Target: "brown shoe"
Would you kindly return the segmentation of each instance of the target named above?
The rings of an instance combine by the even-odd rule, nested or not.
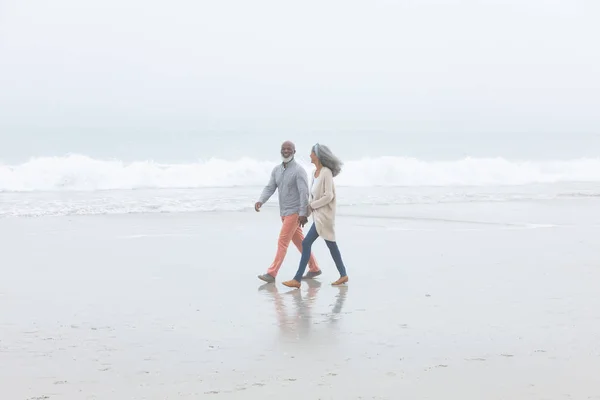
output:
[[[296,288],[300,288],[301,286],[300,282],[299,282],[295,280],[288,280],[290,281],[286,281],[282,282],[282,284],[288,287]]]
[[[331,284],[334,286],[336,286],[341,285],[347,283],[349,279],[348,276],[343,276],[345,277],[341,277],[336,281]]]

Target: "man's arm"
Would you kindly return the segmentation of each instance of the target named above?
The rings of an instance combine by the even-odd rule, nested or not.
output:
[[[299,217],[308,217],[308,209],[309,191],[307,174],[304,168],[300,167],[297,173],[296,180],[298,190],[300,198],[300,204]]]
[[[275,176],[275,167],[272,171],[269,182],[268,183],[263,190],[258,201],[258,202],[262,204],[266,203],[269,199],[274,193],[277,188],[277,186]]]

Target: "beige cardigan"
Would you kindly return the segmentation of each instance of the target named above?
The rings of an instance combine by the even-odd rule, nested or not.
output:
[[[316,196],[313,195],[313,190],[310,191],[309,210],[309,215],[312,215],[316,228],[318,234],[325,240],[335,242],[335,228],[336,198],[335,187],[331,170],[326,167],[322,167],[317,185],[314,189]],[[314,181],[314,172],[312,176]]]

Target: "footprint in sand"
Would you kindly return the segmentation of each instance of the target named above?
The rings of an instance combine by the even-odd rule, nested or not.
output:
[[[432,367],[429,367],[424,370],[426,371],[430,371],[435,368],[448,368],[448,365],[442,364]]]

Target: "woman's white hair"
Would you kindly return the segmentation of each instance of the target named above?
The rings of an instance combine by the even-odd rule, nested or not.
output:
[[[332,153],[332,151],[326,146],[318,143],[313,146],[312,150],[315,154],[319,160],[322,165],[328,168],[332,171],[332,175],[335,177],[341,172],[341,168],[343,165],[342,161]]]

